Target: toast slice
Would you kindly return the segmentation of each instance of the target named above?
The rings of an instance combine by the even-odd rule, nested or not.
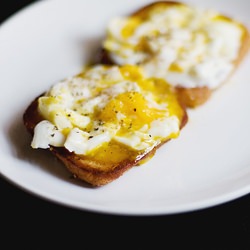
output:
[[[62,162],[73,176],[93,186],[102,186],[115,180],[128,170],[135,166],[140,165],[153,156],[159,147],[170,140],[178,137],[181,129],[185,126],[188,120],[186,109],[180,104],[173,88],[160,79],[154,78],[145,78],[140,68],[136,66],[120,66],[96,65],[94,66],[87,66],[78,75],[67,78],[55,84],[47,91],[34,99],[24,112],[23,117],[24,125],[32,136],[31,148],[48,150]]]
[[[179,97],[180,101],[190,108],[194,108],[203,104],[209,99],[213,91],[225,83],[242,61],[249,48],[250,38],[248,29],[240,22],[213,10],[200,9],[190,5],[181,2],[159,1],[145,6],[131,14],[127,16],[113,18],[108,25],[105,37],[102,44],[102,48],[95,60],[105,64],[115,64],[120,65],[131,64],[141,66],[144,70],[147,77],[152,77],[163,78],[167,82],[175,87]]]

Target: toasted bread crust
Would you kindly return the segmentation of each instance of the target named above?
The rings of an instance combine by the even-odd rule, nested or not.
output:
[[[185,88],[177,85],[176,89],[180,102],[188,108],[195,108],[205,103],[210,98],[212,94],[216,89],[212,89],[205,87]],[[224,82],[220,84],[220,86],[224,84],[230,77],[235,71],[238,67],[247,53],[250,47],[250,34],[247,28],[242,25],[245,33],[242,39],[242,44],[237,58],[234,62],[234,69],[228,77]],[[187,5],[183,3],[175,1],[159,1],[152,3],[141,8],[141,9],[137,10],[128,16],[135,16],[140,15],[144,12],[153,7],[157,5],[166,5],[170,6],[179,5]],[[108,51],[101,47],[94,60],[95,63],[101,63],[110,65],[115,64],[110,57]],[[227,16],[222,16],[227,19],[231,21],[231,18]]]
[[[156,153],[156,149],[168,141],[168,140],[163,142],[159,145],[146,154],[133,158],[128,158],[118,163],[111,163],[109,164],[88,158],[83,155],[78,155],[73,153],[62,147],[55,147],[51,146],[48,150],[62,162],[73,176],[74,177],[84,181],[92,186],[102,186],[109,183],[118,178],[134,166],[139,165],[142,161],[150,157]],[[23,115],[23,121],[26,128],[31,135],[33,135],[36,124],[43,120],[41,116],[38,111],[38,100],[39,96],[28,106]],[[188,120],[188,117],[185,109],[183,109],[183,115],[182,122],[179,128],[183,128],[186,124]]]

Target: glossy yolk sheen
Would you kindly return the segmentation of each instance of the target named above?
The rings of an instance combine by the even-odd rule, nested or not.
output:
[[[121,122],[121,129],[120,133],[125,133],[129,130],[136,130],[141,128],[145,124],[149,124],[154,120],[166,116],[166,110],[161,110],[148,106],[148,103],[143,94],[136,92],[127,92],[118,95],[109,102],[102,111],[98,118],[103,121],[114,123],[118,122],[116,117],[118,112],[122,113],[124,117]],[[136,81],[141,88],[146,92],[150,92],[154,96],[154,100],[159,104],[168,103],[168,108],[169,116],[175,115],[181,120],[183,115],[183,111],[178,102],[174,93],[169,85],[164,80],[158,79],[145,79],[138,68],[131,65],[126,65],[119,68],[125,80]],[[113,163],[128,159],[135,158],[138,154],[138,152],[120,143],[112,141],[105,146],[107,147],[102,147],[93,152],[92,156],[97,160],[104,162],[108,161]],[[91,155],[87,156],[91,158]],[[146,161],[142,161],[142,164]]]
[[[123,121],[126,128],[131,127],[134,129],[139,129],[144,123],[146,124],[151,122],[155,119],[162,117],[161,112],[156,109],[147,107],[147,103],[143,96],[139,93],[135,92],[131,92],[129,93],[124,93],[119,95],[114,99],[111,100],[104,109],[100,117],[104,121],[108,121],[115,122],[117,112],[121,112],[125,117],[122,121]]]

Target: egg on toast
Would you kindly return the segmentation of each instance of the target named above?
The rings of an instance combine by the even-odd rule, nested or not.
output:
[[[121,176],[126,171],[134,166],[141,164],[155,154],[157,148],[170,140],[178,137],[182,128],[187,122],[188,118],[185,108],[179,103],[176,93],[171,85],[167,84],[163,79],[145,77],[142,71],[138,66],[128,65],[121,66],[100,64],[92,66],[86,66],[79,74],[65,79],[51,86],[46,92],[34,99],[24,113],[23,118],[24,124],[32,136],[31,148],[49,150],[64,164],[74,177],[84,181],[93,186],[101,186],[107,184]]]
[[[194,108],[206,102],[211,95],[211,93],[225,82],[240,63],[247,52],[250,43],[248,30],[243,24],[216,11],[198,8],[184,3],[178,2],[159,1],[148,5],[129,15],[115,17],[111,19],[107,26],[106,34],[102,44],[102,49],[98,59],[101,63],[123,65],[128,64],[139,65],[144,71],[147,77],[152,77],[161,78],[175,87],[179,94],[179,98],[187,107]]]

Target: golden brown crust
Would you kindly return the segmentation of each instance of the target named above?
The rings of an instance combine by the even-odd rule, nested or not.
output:
[[[205,103],[211,96],[215,89],[210,89],[206,87],[185,88],[177,85],[176,90],[178,94],[180,102],[188,108],[195,108]],[[247,53],[250,47],[250,35],[248,29],[242,25],[245,33],[242,39],[242,45],[239,54],[237,58],[234,62],[234,69],[231,73],[226,80],[233,74],[240,64]],[[170,7],[174,5],[186,5],[180,2],[174,1],[158,1],[145,6],[140,9],[133,12],[130,16],[142,15],[147,12],[148,9],[157,5],[169,5]],[[109,52],[102,48],[101,48],[95,58],[95,63],[101,62],[101,63],[110,65],[115,64],[109,56]],[[227,16],[221,16],[231,21],[231,18]],[[220,84],[221,87],[226,81]]]
[[[212,90],[207,87],[188,88],[185,88],[178,86],[177,85],[176,89],[178,96],[180,102],[184,105],[189,108],[194,108],[199,106],[205,103],[210,97],[212,93]]]
[[[167,140],[146,154],[141,156],[141,158],[138,157],[128,158],[119,162],[109,163],[96,160],[88,158],[82,155],[77,155],[73,153],[62,147],[55,147],[51,146],[49,150],[54,155],[62,162],[73,176],[88,183],[93,186],[102,186],[109,183],[114,180],[120,177],[121,175],[134,166],[138,165],[144,160],[151,157],[155,153],[157,148],[167,142]],[[33,135],[36,124],[40,122],[42,119],[38,112],[38,96],[27,108],[24,113],[23,118],[24,125],[31,135]],[[187,124],[188,118],[186,111],[183,108],[183,117],[182,122],[180,128],[182,128]]]

